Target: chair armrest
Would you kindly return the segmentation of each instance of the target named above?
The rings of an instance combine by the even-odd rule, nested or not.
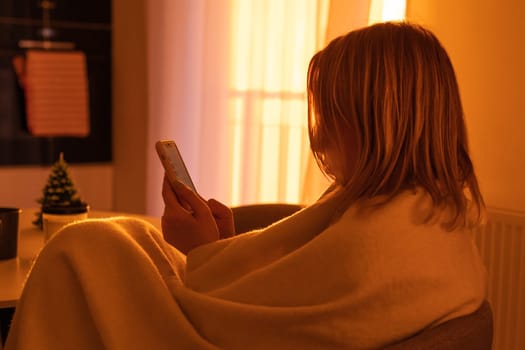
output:
[[[383,348],[383,350],[491,350],[493,338],[493,319],[492,310],[489,302],[485,300],[477,311],[471,314],[452,319],[432,328],[426,329],[407,339],[393,345]]]

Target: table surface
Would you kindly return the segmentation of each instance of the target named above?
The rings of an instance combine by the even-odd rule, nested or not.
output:
[[[19,228],[18,251],[17,257],[12,259],[0,260],[0,308],[4,308],[15,307],[18,300],[21,294],[25,280],[34,260],[44,245],[44,233],[31,223],[36,217],[37,208],[23,208],[19,220]],[[128,216],[140,218],[150,222],[155,226],[160,229],[160,218],[141,215],[104,211],[90,211],[88,215],[89,218],[120,216]]]

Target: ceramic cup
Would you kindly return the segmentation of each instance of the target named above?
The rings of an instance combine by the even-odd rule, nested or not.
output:
[[[71,207],[49,206],[44,206],[42,209],[42,218],[45,241],[47,241],[58,231],[67,224],[83,220],[88,217],[89,206],[85,204],[82,204],[77,206]]]
[[[19,208],[5,207],[0,207],[0,259],[8,259],[15,258],[17,255],[18,240],[19,222],[19,218],[21,210]]]

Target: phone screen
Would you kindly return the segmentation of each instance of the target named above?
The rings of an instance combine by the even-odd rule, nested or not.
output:
[[[196,190],[178,149],[174,141],[159,141],[156,146],[159,156],[165,168],[169,172],[167,167],[171,167],[177,180],[178,180],[186,185],[196,192]]]

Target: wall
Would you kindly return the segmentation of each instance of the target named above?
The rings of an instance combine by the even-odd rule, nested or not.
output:
[[[146,179],[146,152],[153,152],[154,148],[146,146],[148,112],[147,95],[147,70],[146,31],[145,27],[146,15],[146,0],[113,0],[113,113],[114,131],[113,135],[114,163],[114,184],[113,191],[114,209],[121,212],[140,213],[145,213]]]
[[[525,212],[525,144],[523,134],[525,127],[525,90],[522,85],[525,80],[525,2],[518,0],[483,1],[475,0],[418,0],[408,2],[407,15],[409,20],[427,25],[438,36],[449,53],[455,67],[462,95],[469,133],[472,156],[486,201],[489,206]]]

